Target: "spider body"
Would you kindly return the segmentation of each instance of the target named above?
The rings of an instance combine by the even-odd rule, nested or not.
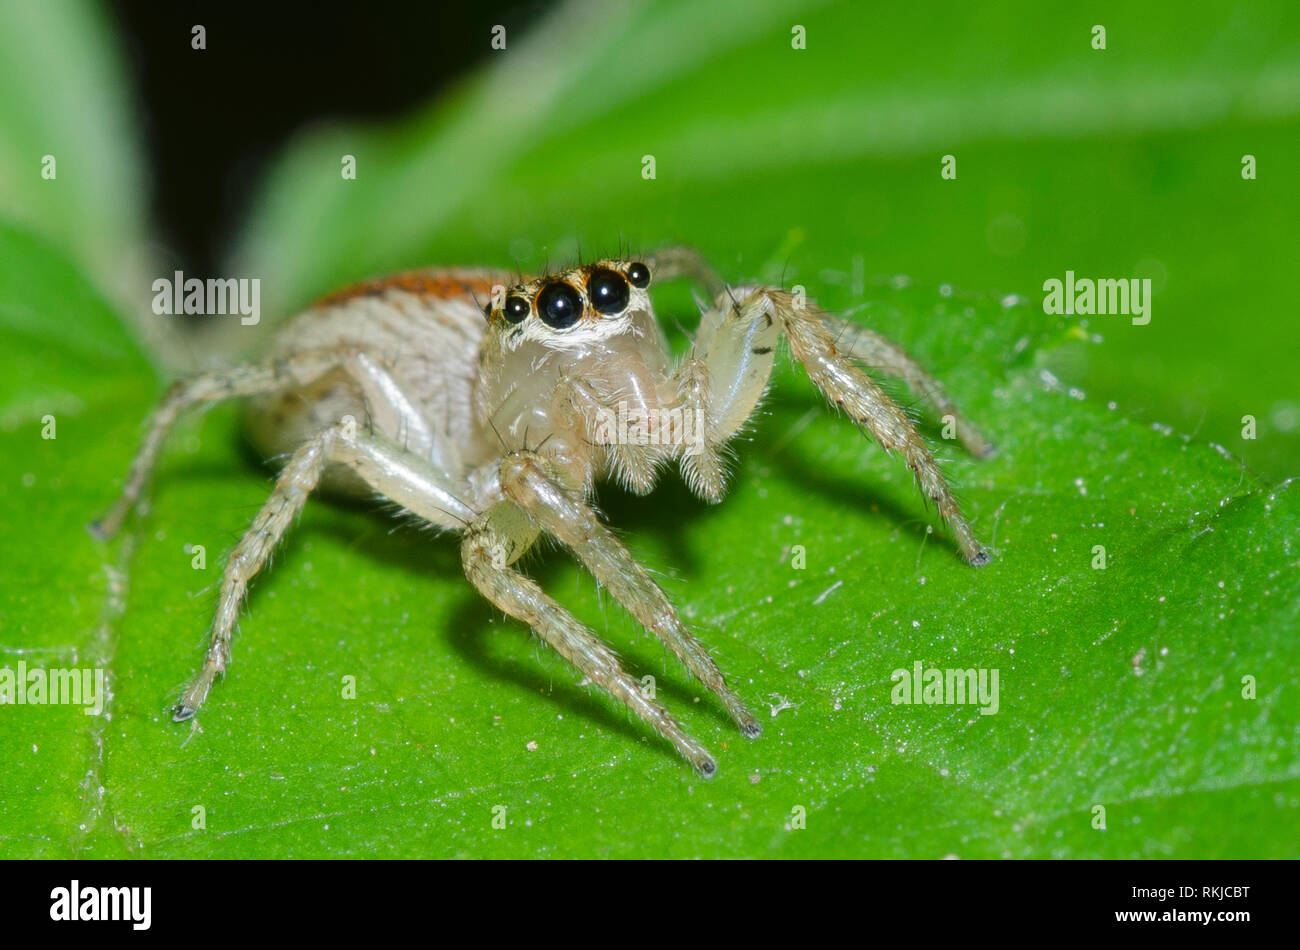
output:
[[[756,738],[762,728],[650,575],[601,519],[590,502],[597,481],[610,475],[637,492],[650,492],[664,464],[677,463],[692,491],[713,502],[726,490],[721,452],[754,411],[765,390],[781,337],[820,390],[887,449],[900,453],[951,528],[958,548],[972,565],[988,562],[913,423],[858,365],[900,376],[931,406],[955,418],[959,437],[978,456],[992,449],[952,405],[941,387],[897,346],[862,327],[822,313],[784,290],[761,287],[728,288],[688,249],[666,249],[647,261],[607,260],[511,284],[502,271],[427,270],[365,283],[327,297],[279,331],[267,361],[177,382],[158,408],[117,502],[92,529],[101,536],[114,534],[143,491],[167,431],[181,410],[231,397],[247,397],[249,435],[266,456],[286,458],[273,492],[227,561],[204,662],[174,710],[176,720],[192,718],[229,662],[235,623],[249,584],[316,489],[383,497],[428,523],[459,534],[465,575],[486,599],[533,630],[582,672],[656,729],[705,777],[715,772],[715,760],[622,666],[613,651],[514,565],[544,532],[565,545],[645,628],[662,640],[719,699],[745,735]],[[648,295],[652,277],[692,276],[712,293],[688,354],[675,362]]]
[[[291,320],[274,336],[269,356],[288,367],[303,352],[340,353],[345,357],[329,371],[292,380],[283,388],[252,395],[245,410],[245,426],[253,446],[267,459],[288,455],[325,427],[347,418],[366,424],[381,436],[425,454],[438,453],[431,460],[453,473],[491,457],[493,447],[475,422],[474,405],[480,346],[486,326],[481,302],[490,299],[494,288],[512,282],[508,274],[492,271],[428,271],[371,281],[334,293]],[[335,462],[326,468],[322,486],[340,494],[363,497],[374,493],[346,466]]]

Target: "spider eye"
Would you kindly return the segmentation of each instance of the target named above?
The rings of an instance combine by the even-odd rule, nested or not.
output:
[[[565,329],[575,324],[581,315],[583,307],[581,298],[577,290],[565,282],[555,282],[547,285],[538,296],[537,301],[538,311],[543,321],[549,326],[555,329]]]
[[[647,287],[650,281],[650,273],[648,267],[644,263],[638,262],[633,262],[628,269],[627,276],[632,285],[640,289]]]
[[[507,320],[512,323],[517,324],[523,320],[529,315],[530,309],[528,301],[522,297],[516,296],[511,296],[506,299],[503,312]]]
[[[592,273],[587,284],[588,295],[594,308],[601,314],[610,315],[620,313],[627,307],[630,297],[630,292],[627,281],[619,274],[609,269],[599,269]]]

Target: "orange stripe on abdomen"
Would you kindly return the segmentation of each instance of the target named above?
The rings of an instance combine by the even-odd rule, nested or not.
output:
[[[317,301],[317,305],[332,305],[367,296],[379,296],[391,290],[401,291],[417,296],[443,300],[462,298],[476,302],[479,306],[488,306],[494,286],[509,286],[515,281],[505,272],[421,270],[401,273],[357,283],[333,292]]]

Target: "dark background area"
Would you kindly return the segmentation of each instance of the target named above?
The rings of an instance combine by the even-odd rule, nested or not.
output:
[[[214,273],[270,160],[299,129],[321,120],[384,120],[408,112],[450,86],[490,53],[491,27],[502,23],[510,34],[529,26],[553,4],[547,1],[450,3],[411,0],[377,3],[161,3],[156,0],[105,0],[130,61],[151,171],[150,213],[173,262],[195,273]],[[192,27],[205,26],[207,49],[192,49]]]

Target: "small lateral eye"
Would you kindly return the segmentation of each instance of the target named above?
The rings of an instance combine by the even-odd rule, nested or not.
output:
[[[588,295],[595,310],[604,315],[613,315],[621,312],[627,307],[630,297],[627,280],[621,275],[611,270],[602,268],[592,273],[587,284]]]
[[[642,289],[648,286],[650,279],[650,272],[646,264],[639,262],[635,262],[629,265],[627,275],[628,279],[633,286]]]
[[[544,322],[549,326],[556,329],[564,329],[572,326],[579,320],[583,307],[581,297],[576,289],[566,283],[558,282],[546,285],[538,296],[537,301],[538,312]]]
[[[530,307],[528,302],[525,298],[517,296],[508,296],[505,302],[503,313],[509,322],[516,324],[524,320],[530,314]]]

